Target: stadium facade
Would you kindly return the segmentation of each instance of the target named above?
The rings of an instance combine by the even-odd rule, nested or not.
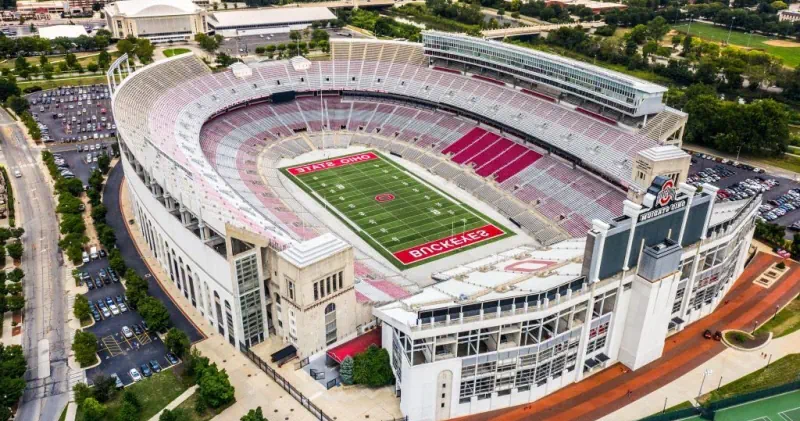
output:
[[[690,157],[678,148],[687,115],[651,101],[663,92],[652,85],[558,57],[511,49],[481,56],[481,61],[441,59],[442,46],[481,45],[486,41],[426,31],[423,44],[372,40],[331,40],[331,60],[311,62],[301,58],[233,66],[229,71],[213,73],[193,54],[174,57],[137,70],[119,83],[110,81],[124,168],[137,223],[157,259],[186,298],[232,346],[253,347],[273,335],[301,358],[314,357],[377,324],[382,326],[382,346],[390,352],[401,409],[412,420],[439,420],[530,402],[619,361],[634,370],[660,357],[666,337],[713,311],[741,272],[747,256],[759,199],[715,204],[715,187],[706,184],[701,191],[685,184]],[[403,167],[426,173],[426,179],[443,181],[504,219],[527,243],[514,243],[504,250],[482,246],[407,270],[395,268],[343,224],[288,181],[281,168],[377,149]],[[505,71],[509,53],[524,63],[580,69],[597,94],[584,96],[558,82]],[[621,113],[617,94],[604,90],[614,82],[635,89],[634,111]],[[473,48],[457,47],[460,55],[475,55]]]

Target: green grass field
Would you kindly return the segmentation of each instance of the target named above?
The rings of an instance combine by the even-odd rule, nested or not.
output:
[[[405,269],[514,235],[510,230],[450,196],[376,152],[367,152],[281,169],[286,175],[334,214],[398,268]]]
[[[796,391],[779,395],[755,401],[716,412],[714,420],[717,421],[800,421],[800,391]]]
[[[769,45],[764,42],[779,39],[775,37],[769,37],[758,34],[750,34],[733,30],[730,34],[730,44],[732,45],[762,50],[768,53],[779,57],[783,59],[785,65],[793,67],[800,65],[800,43],[797,48],[789,47],[782,47]],[[699,37],[705,40],[714,42],[725,43],[728,38],[728,28],[699,22],[692,22],[691,27],[687,24],[673,25],[672,29],[685,34],[689,29],[692,36]]]
[[[186,53],[190,52],[190,50],[186,48],[174,48],[170,49],[163,50],[163,54],[167,57],[171,57],[175,55],[185,54]]]

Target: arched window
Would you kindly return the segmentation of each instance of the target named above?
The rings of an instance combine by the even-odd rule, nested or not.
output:
[[[334,303],[331,303],[326,306],[325,311],[325,324],[326,346],[336,342],[337,338],[336,313],[336,307]]]

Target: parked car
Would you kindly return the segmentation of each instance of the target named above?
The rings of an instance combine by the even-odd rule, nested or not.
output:
[[[125,338],[130,338],[133,336],[133,332],[131,330],[128,326],[123,326],[122,328],[122,332]]]
[[[140,374],[136,368],[132,368],[129,372],[129,374],[134,382],[138,382],[142,380],[142,378]]]
[[[171,365],[174,365],[179,363],[179,361],[175,355],[171,353],[167,353],[165,356]]]
[[[115,387],[118,389],[122,389],[124,386],[123,382],[121,380],[116,373],[113,373],[109,376],[114,379],[115,383]]]
[[[152,367],[153,372],[157,373],[161,371],[161,368],[159,364],[156,360],[150,360],[149,362],[151,369]]]
[[[152,372],[150,368],[147,364],[141,364],[140,368],[142,373],[144,376],[145,377],[150,377],[152,374]]]

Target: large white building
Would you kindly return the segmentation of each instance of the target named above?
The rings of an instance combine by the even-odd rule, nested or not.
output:
[[[207,14],[205,10],[190,0],[122,0],[106,5],[104,11],[106,15],[107,27],[114,38],[121,39],[130,36],[141,38],[146,38],[155,43],[173,41],[189,41],[193,39],[196,33],[208,33]]]
[[[382,324],[383,346],[390,352],[402,411],[412,420],[437,420],[530,402],[618,360],[634,370],[660,356],[665,337],[713,311],[743,267],[760,199],[716,204],[713,185],[700,192],[685,184],[689,157],[679,149],[686,114],[643,100],[649,109],[637,127],[600,109],[547,95],[563,87],[545,77],[532,86],[529,77],[455,63],[448,68],[435,51],[453,44],[439,33],[425,33],[425,44],[374,40],[332,40],[329,61],[285,60],[236,65],[224,72],[212,72],[191,53],[151,64],[120,80],[117,61],[108,73],[126,177],[138,225],[155,255],[190,304],[233,345],[248,348],[274,335],[301,357],[312,357],[355,336],[367,325]],[[287,180],[279,168],[371,149],[383,150],[393,160],[515,230],[511,242],[485,245],[406,270],[397,269],[338,219]],[[462,141],[482,157],[457,164],[446,148]],[[561,58],[557,64],[590,73],[592,83],[610,84],[615,78]],[[642,81],[616,81],[628,87],[646,86],[634,95],[659,90]],[[477,129],[493,140],[485,144],[469,138]],[[459,44],[470,39],[452,36]]]
[[[315,22],[326,22],[337,18],[329,9],[323,7],[308,7],[304,8],[276,8],[217,11],[212,14],[209,21],[209,29],[227,37],[279,33],[286,33],[292,30],[303,30]]]

